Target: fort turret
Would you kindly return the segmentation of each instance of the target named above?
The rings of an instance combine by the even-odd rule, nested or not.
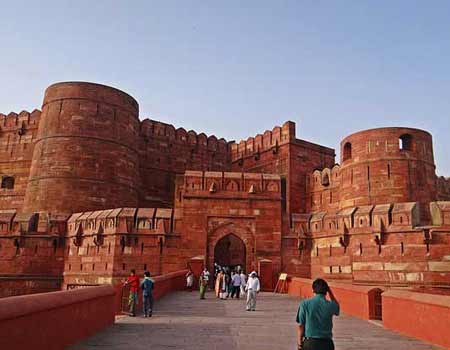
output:
[[[428,212],[426,205],[436,198],[435,169],[433,154],[432,136],[428,132],[418,129],[398,127],[389,127],[360,131],[345,138],[341,143],[341,159],[340,174],[341,178],[340,191],[340,208],[373,204],[408,202],[416,201],[420,203],[423,215]]]
[[[46,90],[42,109],[42,113],[34,148],[29,180],[25,196],[23,212],[47,211],[72,212],[92,210],[120,206],[136,206],[138,201],[139,171],[137,144],[139,125],[138,113],[139,109],[137,101],[129,95],[117,89],[102,85],[84,82],[65,82],[52,85]]]

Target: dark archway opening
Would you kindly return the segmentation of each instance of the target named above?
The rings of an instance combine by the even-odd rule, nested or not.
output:
[[[228,266],[233,268],[239,265],[245,269],[246,265],[246,249],[245,244],[240,238],[233,234],[228,234],[219,240],[216,245],[214,249],[214,262],[222,266]]]
[[[13,189],[14,187],[14,181],[15,183],[14,177],[8,176],[6,176],[2,178],[1,183],[1,188],[9,189]]]
[[[399,149],[405,151],[412,151],[413,146],[412,148],[413,139],[411,135],[407,134],[404,134],[399,137]]]
[[[343,161],[345,161],[352,158],[352,146],[350,142],[346,142],[343,149]]]

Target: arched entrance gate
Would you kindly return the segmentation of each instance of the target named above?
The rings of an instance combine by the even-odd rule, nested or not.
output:
[[[233,234],[229,234],[221,238],[216,244],[214,250],[214,262],[218,263],[221,266],[228,266],[233,268],[236,266],[246,267],[246,248],[244,242],[240,238]]]
[[[208,244],[207,265],[210,271],[213,271],[214,262],[227,266],[241,265],[247,273],[248,273],[256,269],[254,242],[253,234],[250,227],[247,225],[240,225],[233,222],[225,222],[211,230],[208,234]]]

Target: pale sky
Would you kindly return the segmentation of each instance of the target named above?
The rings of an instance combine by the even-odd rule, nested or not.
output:
[[[0,112],[40,109],[45,88],[54,82],[72,80],[92,81],[114,86],[132,95],[139,102],[141,119],[148,117],[230,140],[237,140],[255,135],[289,120],[297,122],[297,137],[338,149],[340,140],[349,134],[359,130],[385,126],[406,126],[429,130],[434,138],[435,159],[438,175],[450,176],[449,138],[450,130],[450,1],[383,1],[299,1],[111,1],[98,0],[56,1],[0,1],[0,79]]]

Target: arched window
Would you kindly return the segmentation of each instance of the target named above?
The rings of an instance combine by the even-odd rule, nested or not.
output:
[[[412,136],[408,134],[404,134],[399,137],[399,148],[400,150],[411,151],[412,149]]]
[[[8,176],[2,177],[1,188],[9,189],[13,189],[14,187],[14,181],[15,183],[14,177]]]
[[[330,181],[328,173],[325,173],[322,177],[322,186],[326,186],[325,187],[330,185]]]
[[[345,161],[352,158],[352,146],[350,142],[346,142],[343,149],[343,161]]]

